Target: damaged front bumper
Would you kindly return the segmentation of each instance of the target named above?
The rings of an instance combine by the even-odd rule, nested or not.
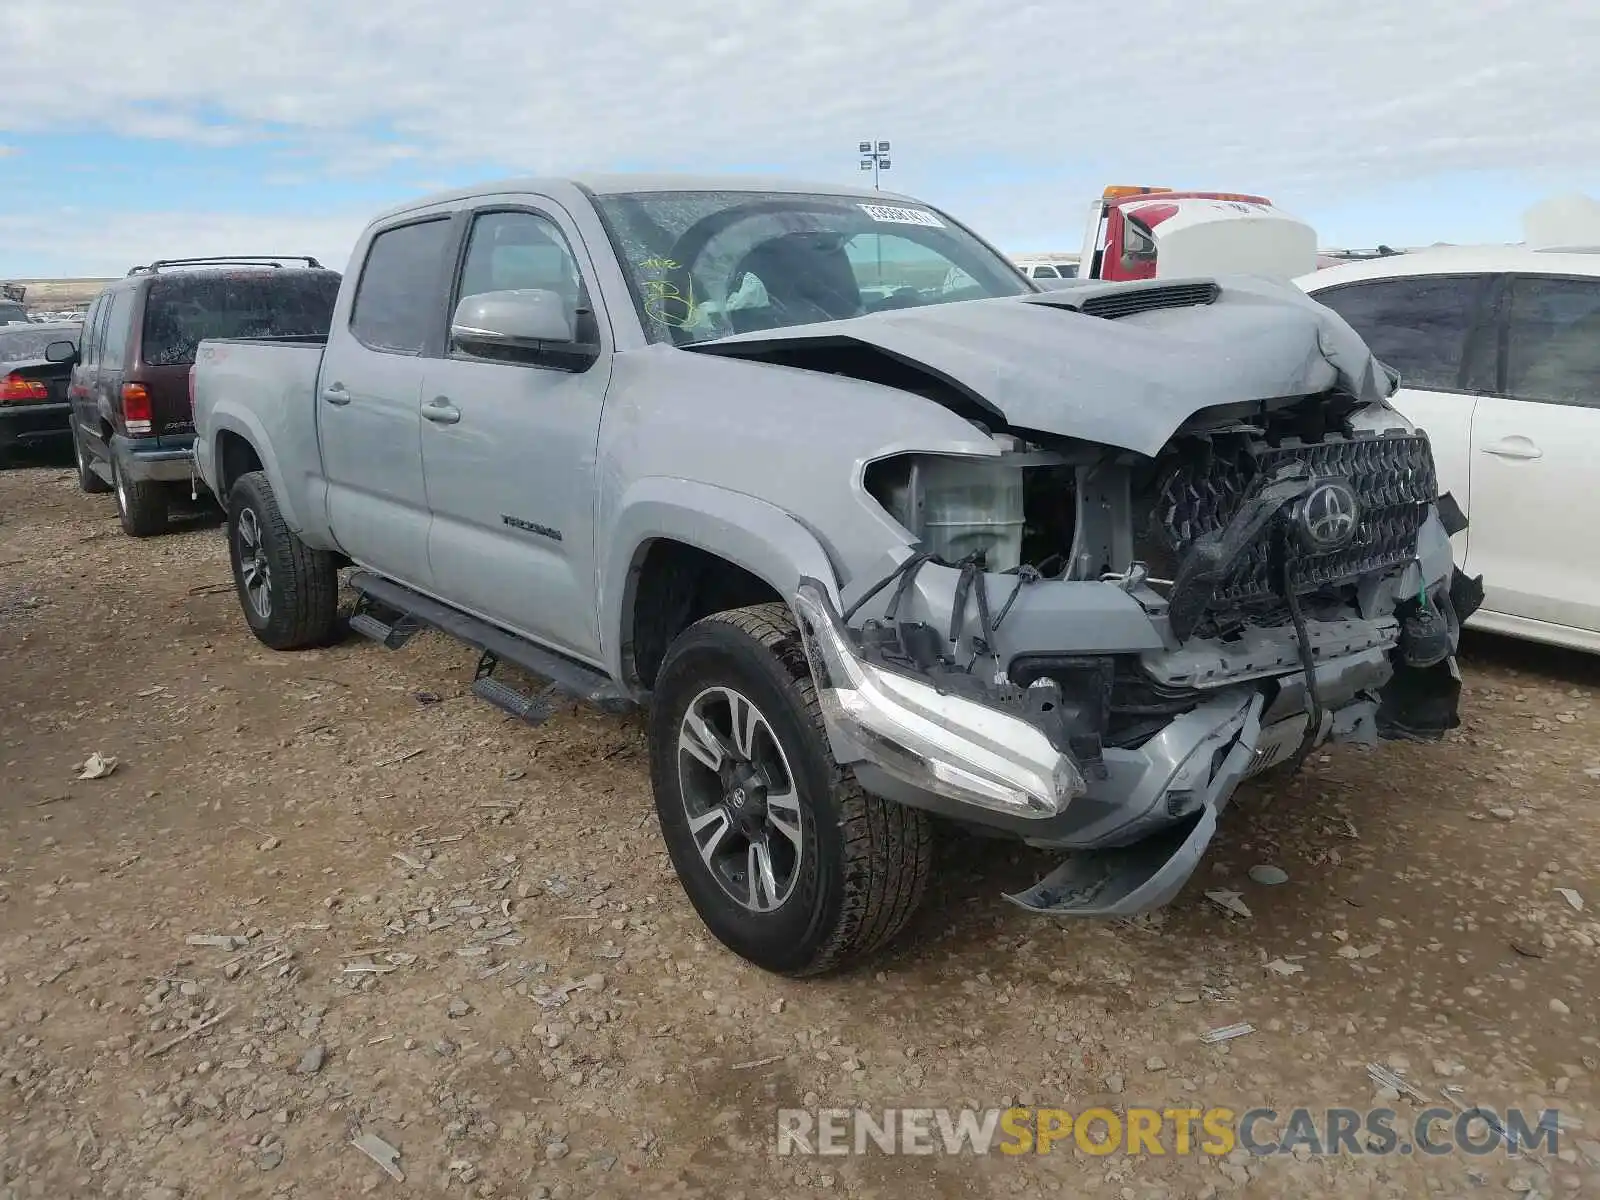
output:
[[[1146,761],[1135,788],[1122,796],[1122,814],[1144,810],[1146,817],[1111,834],[1095,848],[1073,850],[1055,870],[1023,892],[1006,895],[1014,903],[1039,914],[1083,917],[1126,917],[1159,908],[1170,902],[1190,879],[1216,832],[1220,814],[1243,781],[1291,757],[1303,740],[1309,713],[1270,719],[1275,708],[1263,691],[1233,689],[1177,719],[1139,752]],[[1324,712],[1314,744],[1376,741],[1376,704],[1369,700],[1354,700]],[[1129,842],[1132,828],[1151,831]]]
[[[1305,676],[1295,672],[1221,687],[1136,748],[1106,748],[1099,769],[1088,774],[1023,712],[1013,712],[941,690],[929,682],[865,661],[821,584],[806,579],[793,599],[833,754],[872,793],[1042,847],[1069,850],[1067,861],[1033,887],[1007,898],[1035,912],[1088,917],[1127,916],[1164,906],[1183,888],[1212,840],[1220,814],[1242,781],[1294,756],[1304,741],[1310,717]],[[1379,694],[1392,675],[1392,638],[1358,652],[1323,658],[1315,664],[1317,692],[1328,700],[1311,744],[1378,741]]]

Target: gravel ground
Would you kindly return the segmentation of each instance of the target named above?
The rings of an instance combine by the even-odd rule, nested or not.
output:
[[[1508,642],[1468,639],[1464,727],[1444,744],[1316,755],[1297,779],[1261,778],[1238,797],[1199,876],[1170,909],[1132,923],[1062,924],[1031,917],[1000,899],[1052,864],[1006,844],[946,841],[934,894],[896,950],[863,971],[804,984],[762,975],[708,940],[671,873],[654,824],[641,723],[570,708],[532,730],[469,696],[473,652],[433,636],[392,655],[358,639],[321,652],[272,654],[246,632],[214,521],[141,543],[121,536],[109,499],[79,495],[68,470],[52,462],[0,473],[0,1197],[701,1196],[1228,1196],[1600,1195],[1600,1044],[1596,1038],[1600,736],[1596,661]],[[1495,1109],[1559,1107],[1566,1125],[1558,1155],[1091,1156],[1065,1143],[1050,1155],[776,1157],[773,1112],[781,1105],[1305,1106],[1423,1108],[1376,1089],[1366,1064],[1385,1064],[1428,1094]],[[367,1134],[398,1148],[402,1183],[350,1143]],[[1253,915],[1236,916],[1205,897],[1207,889],[1235,890]],[[75,779],[91,752],[118,760],[106,778]],[[1256,1032],[1216,1046],[1198,1035],[1239,1021]],[[1249,877],[1263,863],[1288,873],[1279,887]]]

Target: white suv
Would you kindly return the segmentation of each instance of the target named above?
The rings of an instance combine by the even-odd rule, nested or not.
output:
[[[1468,625],[1592,652],[1600,652],[1600,559],[1592,541],[1600,522],[1600,250],[1538,250],[1505,246],[1436,248],[1324,269],[1297,281],[1304,290],[1340,314],[1402,378],[1394,405],[1431,437],[1441,491],[1451,491],[1471,524],[1454,538],[1457,561],[1468,575],[1482,575],[1486,600]]]

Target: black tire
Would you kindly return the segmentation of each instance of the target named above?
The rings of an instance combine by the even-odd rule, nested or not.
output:
[[[332,640],[337,629],[337,568],[330,553],[306,546],[286,525],[264,472],[254,471],[242,475],[232,486],[226,507],[230,559],[237,593],[249,626],[260,642],[276,650],[294,650],[324,645]],[[265,604],[256,603],[264,595]]]
[[[87,494],[105,494],[113,491],[112,486],[90,468],[91,458],[88,450],[83,444],[77,423],[74,419],[71,431],[77,474],[78,485],[81,491]]]
[[[670,645],[655,682],[650,720],[651,775],[656,808],[667,848],[685,892],[708,929],[728,948],[763,969],[790,976],[817,975],[863,959],[888,943],[910,919],[926,892],[933,859],[932,824],[925,813],[867,794],[831,757],[813,683],[792,614],[781,602],[717,613],[691,626]],[[693,762],[681,769],[680,733],[692,704],[724,688],[753,704],[767,731],[748,740],[774,741],[789,774],[799,815],[799,850],[784,897],[767,911],[755,911],[730,891],[726,879],[702,858],[685,801],[687,775],[703,770]],[[698,806],[719,784],[706,767],[705,784],[689,802]],[[786,843],[773,839],[764,859],[770,867]],[[755,897],[753,871],[746,897]]]
[[[120,522],[125,533],[130,536],[140,538],[155,536],[165,533],[168,527],[168,493],[166,484],[153,481],[139,481],[126,478],[114,454],[111,459],[112,489],[114,493]]]

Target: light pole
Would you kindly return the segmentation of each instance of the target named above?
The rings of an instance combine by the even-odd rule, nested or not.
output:
[[[891,169],[890,144],[889,140],[861,140],[858,147],[861,156],[860,170],[872,170],[874,189],[880,189],[879,172]],[[881,237],[877,237],[877,255],[878,285],[883,284],[883,270]]]
[[[872,141],[863,139],[859,144],[859,151],[861,155],[860,170],[872,170],[874,177],[874,189],[879,188],[879,172],[891,169],[890,142],[886,140]]]

